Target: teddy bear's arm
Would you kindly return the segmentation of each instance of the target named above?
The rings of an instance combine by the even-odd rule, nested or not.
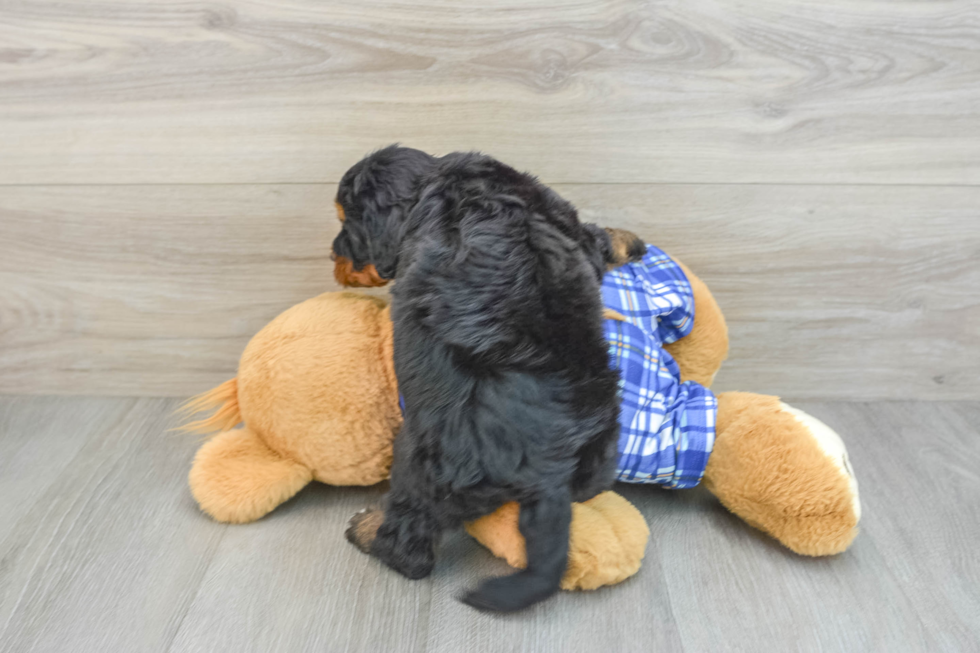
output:
[[[679,366],[681,373],[681,381],[693,380],[709,388],[714,377],[728,353],[728,339],[727,326],[722,312],[706,284],[695,275],[679,260],[674,259],[685,273],[692,288],[695,307],[695,317],[693,329],[686,337],[664,346]]]

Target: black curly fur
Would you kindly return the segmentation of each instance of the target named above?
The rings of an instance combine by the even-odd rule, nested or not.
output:
[[[434,566],[434,547],[442,531],[491,512],[510,500],[521,504],[519,527],[526,540],[528,567],[515,575],[487,580],[462,600],[475,607],[497,611],[520,610],[555,593],[566,568],[572,501],[583,501],[612,486],[618,430],[617,374],[609,369],[608,346],[603,335],[599,284],[612,249],[605,230],[581,223],[573,206],[535,179],[480,153],[455,153],[439,158],[412,149],[392,146],[366,157],[344,175],[337,197],[347,219],[334,244],[335,253],[351,259],[357,269],[372,263],[382,276],[398,280],[392,291],[395,370],[406,409],[404,424],[395,442],[390,491],[384,501],[384,520],[369,546],[372,554],[411,579],[427,576]]]

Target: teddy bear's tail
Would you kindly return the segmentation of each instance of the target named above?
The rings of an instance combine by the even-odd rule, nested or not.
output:
[[[241,422],[241,417],[238,400],[237,376],[208,391],[193,397],[183,404],[178,410],[185,418],[209,410],[215,410],[213,414],[208,417],[196,420],[179,427],[179,431],[204,434],[211,434],[229,430]]]

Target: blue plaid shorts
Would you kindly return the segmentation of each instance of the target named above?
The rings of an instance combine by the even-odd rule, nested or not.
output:
[[[717,402],[710,390],[693,381],[680,382],[680,369],[663,346],[690,334],[694,321],[694,300],[690,285],[682,269],[661,250],[649,245],[642,261],[626,265],[606,273],[602,285],[603,303],[628,319],[624,321],[608,319],[603,327],[609,344],[611,366],[619,372],[621,405],[618,450],[617,480],[622,482],[659,484],[671,489],[694,487],[700,482],[714,443]],[[404,398],[398,399],[404,413]]]
[[[681,383],[678,365],[663,347],[689,334],[694,324],[694,300],[690,285],[682,269],[661,250],[649,245],[642,261],[626,265],[606,273],[602,285],[604,305],[628,318],[626,322],[610,319],[605,321],[605,334],[610,346],[611,366],[620,372],[621,413],[617,481],[660,484],[670,488],[689,488],[700,482],[714,443],[717,402],[710,390],[693,381]]]

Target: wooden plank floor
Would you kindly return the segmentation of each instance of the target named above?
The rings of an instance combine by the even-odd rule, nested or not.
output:
[[[135,651],[440,651],[758,651],[975,651],[980,645],[980,476],[980,402],[799,403],[845,436],[859,480],[864,511],[861,533],[848,553],[829,559],[798,558],[728,514],[703,490],[671,492],[622,484],[617,488],[643,511],[653,532],[641,573],[622,585],[590,593],[565,593],[522,614],[498,618],[473,611],[454,600],[457,593],[485,576],[507,568],[462,533],[446,538],[433,577],[410,583],[357,552],[341,538],[346,518],[378,497],[380,488],[340,489],[314,484],[263,521],[243,526],[218,525],[198,512],[186,487],[186,473],[198,441],[168,432],[175,399],[0,397],[0,649],[3,653]]]

